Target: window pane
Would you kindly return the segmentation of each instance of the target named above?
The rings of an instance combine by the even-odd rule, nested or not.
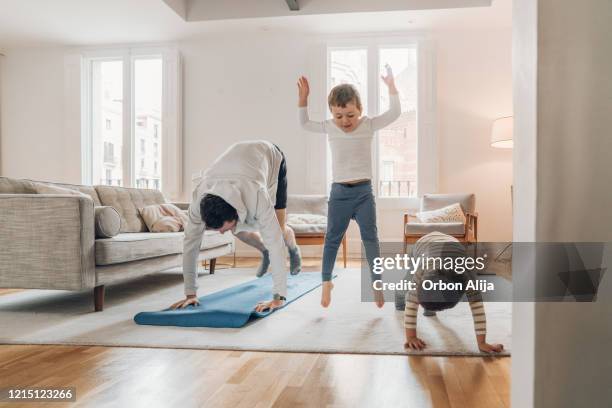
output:
[[[363,108],[363,113],[367,112],[367,49],[340,49],[330,51],[330,79],[329,83],[330,87],[328,91],[338,84],[347,83],[354,85],[357,89],[360,95]]]
[[[386,73],[385,64],[390,65],[393,71],[402,106],[402,114],[395,122],[378,133],[379,169],[379,196],[394,197],[416,196],[417,186],[417,124],[416,120],[417,94],[417,54],[415,48],[380,48],[380,74]],[[382,80],[379,92],[380,97],[379,104],[381,112],[387,111],[389,104],[388,91]]]
[[[123,141],[123,61],[92,61],[92,72],[92,116],[92,180],[94,184],[113,185],[123,185],[122,149]]]
[[[162,134],[161,118],[162,100],[162,58],[148,58],[146,59],[136,59],[134,63],[135,107],[135,153],[135,173],[136,187],[143,188],[161,189],[161,150],[162,144],[161,140]]]

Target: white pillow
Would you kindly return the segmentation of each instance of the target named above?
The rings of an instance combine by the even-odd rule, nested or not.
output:
[[[417,219],[422,223],[435,223],[458,222],[465,223],[466,218],[461,207],[459,203],[456,203],[439,209],[428,211],[420,212],[416,214]]]
[[[287,223],[296,225],[299,224],[318,225],[327,223],[327,217],[322,215],[314,214],[288,214],[287,219]]]

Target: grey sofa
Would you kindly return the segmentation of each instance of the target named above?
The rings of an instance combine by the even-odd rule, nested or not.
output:
[[[110,186],[91,186],[41,182],[0,177],[0,288],[23,288],[73,290],[77,291],[93,289],[95,311],[103,310],[105,285],[160,271],[181,265],[182,259],[183,233],[150,233],[139,214],[138,209],[147,205],[166,203],[164,196],[157,190],[138,189]],[[234,239],[232,235],[207,230],[200,254],[199,260],[211,260],[210,272],[214,273],[215,258],[234,252]],[[98,211],[110,207],[117,211],[117,235],[105,238],[100,223],[105,223],[100,218],[105,211]],[[181,209],[186,209],[189,204],[175,202]]]

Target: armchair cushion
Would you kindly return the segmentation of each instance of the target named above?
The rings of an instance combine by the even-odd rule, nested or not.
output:
[[[317,235],[326,233],[327,225],[327,217],[323,215],[311,214],[289,214],[287,217],[287,223],[294,231],[296,235]]]
[[[429,211],[439,209],[458,202],[461,206],[464,214],[473,214],[475,210],[475,194],[426,194],[422,196],[421,205],[421,211]]]
[[[327,206],[328,198],[324,195],[289,195],[287,203],[287,214],[315,214],[327,217]]]
[[[454,203],[454,204],[438,209],[429,211],[425,211],[417,213],[416,216],[421,223],[430,223],[434,222],[438,223],[449,222],[461,222],[465,224],[466,218],[459,203]]]
[[[457,236],[465,234],[465,224],[462,222],[455,222],[433,223],[416,223],[410,222],[405,225],[405,235],[410,235],[421,236],[435,231],[444,233],[450,235],[455,235]]]

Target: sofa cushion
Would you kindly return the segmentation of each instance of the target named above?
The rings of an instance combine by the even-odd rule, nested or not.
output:
[[[44,182],[44,184],[55,186],[66,189],[79,191],[79,192],[89,196],[94,202],[94,206],[103,206],[96,191],[93,186],[81,185],[70,184],[62,183],[50,183]]]
[[[97,193],[103,206],[111,206],[115,208],[121,217],[121,233],[132,232],[148,232],[147,227],[137,208],[142,208],[149,205],[166,203],[165,199],[161,192],[157,190],[128,188],[112,186],[95,186]]]
[[[121,220],[119,213],[112,207],[108,206],[95,207],[95,228],[96,238],[110,238],[117,235],[120,232]]]
[[[465,224],[457,222],[439,223],[420,223],[410,222],[405,225],[405,235],[425,235],[431,232],[438,231],[450,235],[465,235]]]
[[[149,231],[152,232],[176,232],[183,231],[188,221],[188,217],[185,211],[184,211],[172,204],[168,203],[164,204],[160,204],[150,205],[143,208],[139,208],[139,212],[146,224]]]
[[[5,177],[0,177],[0,194],[37,194],[34,183],[32,181]]]
[[[111,238],[101,239],[97,239],[95,243],[95,253],[96,265],[101,266],[152,258],[166,255],[182,253],[183,247],[183,232],[171,233],[147,233],[121,233]],[[201,250],[210,249],[229,244],[234,241],[232,233],[221,234],[215,231],[206,231],[201,246]]]
[[[298,195],[292,194],[288,196],[287,205],[287,214],[314,214],[327,216],[328,197],[323,195]]]
[[[84,194],[77,190],[60,187],[56,185],[39,182],[33,182],[34,187],[37,194],[59,194],[79,196],[90,198],[90,197]]]
[[[326,233],[327,225],[327,217],[323,215],[309,214],[288,214],[287,219],[287,223],[294,231],[296,235],[318,235]]]

